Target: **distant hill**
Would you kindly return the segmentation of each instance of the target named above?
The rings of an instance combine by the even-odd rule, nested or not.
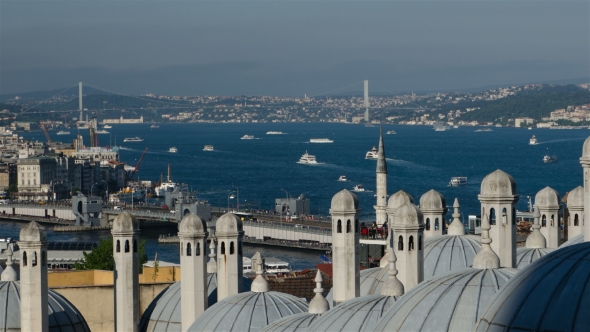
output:
[[[59,89],[42,91],[23,92],[21,93],[4,94],[0,95],[0,102],[5,102],[9,101],[14,102],[16,97],[21,98],[16,102],[42,101],[58,94],[62,97],[66,98],[69,97],[73,98],[78,96],[78,86],[76,85],[65,91],[68,88],[64,87]],[[100,94],[110,94],[90,87],[83,86],[83,95]],[[63,90],[64,92],[60,94]]]

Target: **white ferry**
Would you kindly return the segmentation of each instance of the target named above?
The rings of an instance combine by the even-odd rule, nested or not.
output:
[[[181,190],[186,189],[186,185],[178,183],[172,181],[171,177],[170,164],[168,166],[168,173],[167,180],[166,182],[162,181],[160,185],[157,187],[155,189],[156,196],[160,197],[164,197],[166,192],[169,191],[173,191],[178,188]]]
[[[314,139],[310,139],[310,143],[333,143],[334,141],[327,138],[312,138]]]
[[[493,130],[489,128],[485,128],[483,129],[478,129],[474,131],[476,132],[492,132]]]
[[[364,192],[365,190],[363,185],[362,184],[358,184],[354,186],[353,191],[358,192]]]
[[[205,145],[203,149],[203,151],[214,151],[214,146],[212,145]]]
[[[307,150],[303,155],[297,163],[304,164],[317,164],[316,157],[316,156],[308,154]]]
[[[534,135],[530,138],[529,143],[529,145],[537,145],[538,143],[537,139],[535,135]]]
[[[385,133],[389,135],[393,134],[397,134],[394,130],[390,130]]]
[[[264,268],[266,273],[288,273],[291,271],[289,263],[280,260],[275,257],[264,257]],[[251,258],[243,257],[243,265],[242,263],[244,273],[249,273],[254,272],[252,267],[252,263]]]
[[[543,158],[543,162],[546,163],[550,163],[555,162],[557,161],[557,157],[556,156],[552,156],[546,155]]]
[[[70,133],[70,131],[66,131],[62,130],[58,132],[57,131],[57,135],[69,135]]]
[[[378,159],[378,151],[374,145],[373,148],[369,151],[366,154],[365,160],[366,159]]]
[[[342,181],[343,182],[348,181],[345,175],[341,175],[338,180],[338,181]]]
[[[141,142],[144,140],[138,137],[134,137],[132,138],[126,138],[125,137],[124,142]]]
[[[242,140],[250,139],[254,139],[256,138],[252,135],[243,135],[245,136],[241,137]]]
[[[449,186],[462,186],[467,184],[467,177],[452,177],[448,185]]]
[[[98,130],[94,133],[99,134],[109,134],[109,132],[105,130]]]
[[[178,151],[179,150],[175,147],[171,147],[168,151],[168,152],[173,153],[177,153]]]
[[[113,127],[109,125],[104,125],[103,128],[106,129],[110,129]]]
[[[269,131],[265,134],[270,135],[280,135],[284,133],[280,131],[279,131]]]

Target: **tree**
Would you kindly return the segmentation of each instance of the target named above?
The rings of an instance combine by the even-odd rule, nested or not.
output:
[[[84,257],[80,262],[76,262],[74,266],[78,270],[103,270],[114,271],[113,244],[113,238],[109,237],[108,239],[101,239],[99,245],[89,253],[83,252]],[[142,240],[139,244],[138,251],[138,257],[139,271],[142,272],[142,267],[147,261],[147,255],[145,249],[146,240]]]

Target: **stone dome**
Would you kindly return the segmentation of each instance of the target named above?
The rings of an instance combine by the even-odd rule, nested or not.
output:
[[[585,141],[583,145],[582,157],[583,159],[590,158],[590,137],[588,137]]]
[[[190,213],[182,219],[178,227],[179,233],[183,233],[187,235],[194,235],[199,233],[202,234],[207,231],[207,226],[205,222],[199,217],[195,213]]]
[[[559,248],[567,247],[572,245],[579,244],[584,242],[584,235],[582,234],[580,234],[573,237],[560,245]]]
[[[218,331],[227,331],[225,332],[241,331],[258,332],[271,323],[276,321],[284,317],[308,311],[308,307],[306,302],[292,295],[271,291],[269,292],[247,292],[234,295],[224,299],[209,308],[189,327],[189,331],[209,332]]]
[[[491,301],[487,309],[480,319],[475,331],[588,331],[589,327],[588,310],[590,304],[588,263],[590,259],[590,242],[586,242],[557,250],[537,260],[522,270],[500,289]]]
[[[268,326],[261,330],[261,332],[307,332],[309,326],[313,324],[320,316],[319,314],[301,313],[284,317],[268,325]]]
[[[216,234],[225,233],[235,233],[243,231],[243,224],[241,220],[235,215],[231,213],[226,213],[218,218],[216,222]]]
[[[481,249],[480,237],[473,235],[458,235],[454,236],[448,235],[443,235],[430,238],[424,240],[424,280],[428,280],[432,278],[447,274],[449,272],[471,267],[474,257]]]
[[[392,211],[392,218],[391,223],[392,227],[398,226],[413,227],[423,226],[423,215],[420,209],[411,203],[405,203]]]
[[[331,201],[331,212],[342,211],[356,211],[359,207],[359,202],[357,196],[353,193],[348,190],[344,189],[334,195]]]
[[[84,318],[78,310],[64,297],[49,288],[48,293],[48,326],[50,331],[90,331],[90,330]],[[2,281],[0,284],[0,303],[3,303],[0,307],[3,311],[0,315],[0,331],[20,331],[21,326],[20,305],[20,283],[17,281]]]
[[[411,195],[402,190],[400,190],[391,196],[388,201],[388,206],[387,204],[388,209],[395,209],[404,204],[409,203],[414,203],[414,201]]]
[[[580,186],[577,187],[568,193],[567,198],[567,207],[571,209],[572,208],[583,209],[584,207],[584,188]]]
[[[554,248],[530,248],[522,247],[517,249],[517,254],[516,261],[517,269],[522,269],[538,259],[554,251]]]
[[[381,319],[372,331],[472,331],[478,319],[490,303],[493,295],[514,275],[516,269],[463,269],[421,283],[400,298]]]
[[[139,326],[139,331],[143,332],[150,331],[181,331],[181,284],[180,280],[165,289],[151,302],[142,315]],[[208,305],[211,306],[217,303],[217,274],[208,274],[207,278],[208,294]],[[248,278],[243,278],[243,287],[244,291],[249,291],[252,281]]]
[[[549,187],[545,187],[545,188],[541,190],[536,194],[535,199],[535,205],[542,208],[559,208],[560,202],[560,197],[558,192],[553,189]]]
[[[378,321],[396,301],[398,297],[375,294],[354,298],[346,301],[320,316],[307,330],[309,332],[337,331],[372,331]]]
[[[503,197],[517,195],[516,183],[512,177],[508,174],[503,171],[498,169],[486,176],[483,180],[481,184],[480,196],[497,197]]]
[[[123,212],[114,219],[112,227],[112,233],[121,233],[134,232],[139,230],[139,223],[137,219],[133,216],[127,212]]]
[[[382,286],[384,281],[388,279],[387,269],[380,267],[375,267],[373,268],[365,269],[360,271],[359,281],[360,287],[360,292],[359,296],[363,297],[362,296],[374,294],[380,294]],[[331,288],[326,296],[327,301],[331,309],[333,306],[333,288]]]
[[[443,195],[433,189],[430,190],[420,197],[420,208],[423,212],[426,211],[437,211],[446,212],[447,209],[445,197]]]
[[[47,237],[46,232],[44,227],[40,225],[36,222],[32,221],[26,225],[20,230],[19,241],[26,242],[47,242]]]

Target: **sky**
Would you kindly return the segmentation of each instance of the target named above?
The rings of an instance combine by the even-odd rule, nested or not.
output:
[[[256,95],[313,96],[346,91],[362,93],[362,80],[369,80],[371,94],[413,91],[448,91],[504,85],[550,82],[573,82],[590,81],[590,2],[586,1],[318,1],[33,1],[0,0],[0,94],[64,88],[81,81],[93,86],[124,94],[213,95]]]

